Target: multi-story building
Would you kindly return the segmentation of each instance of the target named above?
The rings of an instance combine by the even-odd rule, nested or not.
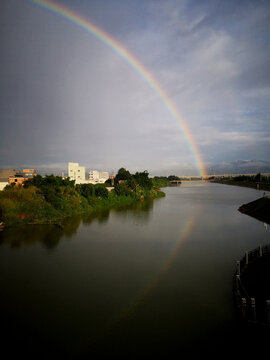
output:
[[[73,163],[69,162],[68,165],[68,176],[70,179],[71,180],[75,180],[75,183],[79,184],[80,183],[86,183],[85,176],[85,167],[81,166],[79,166],[79,163]]]
[[[100,172],[100,180],[104,180],[104,182],[109,179],[109,173],[107,172]]]
[[[91,170],[89,173],[89,182],[92,183],[104,183],[108,178],[109,180],[109,173],[107,172],[100,172],[95,170]]]
[[[99,172],[95,170],[91,170],[90,172],[89,170],[89,181],[92,183],[98,183],[99,181]]]

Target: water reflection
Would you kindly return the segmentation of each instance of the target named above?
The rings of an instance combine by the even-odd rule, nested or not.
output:
[[[15,250],[20,248],[24,246],[30,246],[37,243],[41,243],[43,245],[49,250],[55,249],[58,245],[62,237],[71,238],[76,232],[81,222],[81,217],[78,216],[66,219],[65,219],[61,225],[57,224],[35,225],[26,225],[18,227],[4,229],[0,234],[0,246],[6,245]]]
[[[111,354],[123,349],[131,350],[135,348],[141,353],[150,350],[167,351],[191,348],[220,350],[229,347],[233,340],[238,345],[240,332],[236,329],[232,293],[232,281],[236,262],[246,250],[256,248],[258,241],[263,245],[269,243],[269,232],[262,223],[237,211],[240,205],[254,200],[257,195],[256,190],[244,189],[225,185],[189,182],[177,187],[165,189],[167,197],[153,201],[137,202],[131,205],[67,219],[60,227],[35,225],[17,229],[5,229],[0,235],[0,243],[7,246],[0,247],[1,283],[0,307],[7,317],[1,323],[6,336],[2,342],[9,349],[22,338],[32,349],[36,344],[36,351],[42,351],[45,343],[50,355],[63,349],[77,354],[86,348],[90,351],[109,349]],[[22,246],[24,251],[9,251],[9,247],[15,250]],[[244,346],[250,342],[242,340]],[[234,353],[232,345],[229,352]],[[16,346],[21,352],[22,346]]]
[[[82,217],[82,221],[84,225],[89,225],[93,223],[93,221],[97,221],[100,225],[105,224],[108,222],[110,215],[110,209],[105,209],[103,210],[97,211],[93,213],[87,214],[83,214]]]
[[[142,201],[138,201],[131,205],[127,206],[120,207],[113,210],[116,214],[117,212],[117,217],[122,218],[123,220],[130,219],[128,218],[133,219],[133,222],[140,225],[146,225],[149,221],[151,218],[153,211],[153,204],[155,200],[156,204],[160,199],[153,200],[149,199]]]
[[[97,221],[99,225],[105,225],[109,220],[111,212],[115,212],[119,216],[125,219],[129,217],[134,218],[135,223],[147,224],[149,220],[153,207],[153,201],[149,200],[139,201],[132,204],[113,208],[113,210],[108,208],[94,212],[95,213],[79,215],[64,219],[60,224],[32,225],[26,225],[18,227],[4,229],[4,230],[0,232],[0,246],[6,245],[13,249],[18,249],[24,246],[30,246],[39,242],[49,250],[55,249],[62,238],[72,238],[77,231],[82,222],[85,226],[90,225],[94,222]]]

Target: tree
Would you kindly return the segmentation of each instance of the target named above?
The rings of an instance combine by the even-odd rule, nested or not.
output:
[[[115,178],[115,182],[118,183],[120,179],[121,180],[126,180],[126,181],[130,179],[131,179],[132,176],[131,175],[129,171],[124,168],[120,168],[118,171],[118,172]]]
[[[174,175],[170,175],[169,177],[168,175],[168,179],[169,181],[180,180],[180,178]]]
[[[128,187],[126,183],[119,183],[121,184],[116,184],[114,188],[114,190],[117,196],[128,196],[132,195],[132,193],[130,189]]]
[[[96,196],[104,198],[108,198],[108,190],[105,186],[99,185],[95,185],[94,189],[95,193],[95,197]]]
[[[138,185],[145,189],[150,190],[153,188],[153,184],[151,179],[149,178],[149,174],[146,170],[143,172],[135,172],[137,173],[133,176]]]

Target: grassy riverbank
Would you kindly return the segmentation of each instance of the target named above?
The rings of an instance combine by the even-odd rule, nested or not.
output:
[[[8,186],[4,190],[0,192],[0,221],[6,226],[13,226],[25,224],[40,224],[59,223],[65,218],[79,214],[88,213],[92,213],[99,210],[126,205],[146,199],[153,199],[165,196],[165,193],[154,186],[147,172],[142,173],[137,173],[133,177],[130,173],[130,181],[118,182],[110,193],[104,184],[100,185],[85,184],[75,185],[74,181],[51,175],[44,178],[38,175],[32,179],[25,182],[23,187]]]
[[[148,191],[147,194],[141,196],[140,200],[134,196],[117,195],[114,191],[108,193],[107,197],[97,196],[90,196],[86,198],[75,190],[71,188],[62,188],[58,189],[58,195],[56,201],[52,203],[35,187],[30,187],[26,189],[20,188],[13,188],[5,190],[0,193],[0,207],[2,210],[2,221],[5,226],[12,226],[26,224],[39,224],[58,223],[65,218],[79,214],[90,213],[100,210],[134,203],[134,201],[141,201],[145,198],[149,198],[153,199],[165,196],[162,191],[155,189]]]

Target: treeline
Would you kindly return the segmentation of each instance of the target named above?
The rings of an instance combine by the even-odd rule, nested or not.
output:
[[[108,191],[107,187],[109,184],[77,184],[68,178],[64,179],[58,176],[50,175],[43,177],[39,175],[25,181],[23,186],[8,185],[4,190],[0,192],[0,214],[2,211],[2,221],[7,225],[23,223],[40,223],[53,222],[68,216],[94,210],[98,208],[114,206],[146,198],[155,198],[165,196],[153,182],[147,171],[141,172],[137,172],[133,175],[127,170],[121,167],[116,176],[114,190]]]
[[[241,175],[233,177],[225,177],[221,179],[222,178],[214,177],[214,176],[209,178],[208,180],[214,182],[223,184],[234,185],[253,188],[256,189],[269,191],[270,189],[270,178],[269,176],[265,176],[260,173],[259,173],[255,175]]]
[[[176,180],[180,181],[180,178],[174,175],[169,175],[168,177],[162,176],[156,176],[152,179],[154,186],[157,186],[158,188],[171,186],[171,181]]]
[[[260,173],[259,173],[255,175],[242,175],[231,177],[233,176],[227,177],[223,177],[222,180],[227,181],[246,182],[265,183],[270,183],[270,177],[268,176],[263,175]],[[220,180],[220,178],[219,177],[211,176],[213,177],[209,177],[209,180]]]
[[[233,178],[234,181],[247,182],[254,182],[269,183],[270,181],[270,177],[268,176],[264,176],[260,173],[257,174],[253,176],[247,175],[243,175],[237,176]]]
[[[171,175],[167,177],[163,176],[156,176],[153,178],[149,178],[149,175],[147,171],[141,172],[137,172],[133,175],[128,171],[124,168],[120,168],[114,180],[115,186],[115,191],[119,194],[129,194],[130,191],[135,192],[138,190],[138,187],[142,188],[146,190],[150,190],[154,188],[160,189],[162,187],[166,187],[171,185],[171,181],[176,180],[180,180],[180,178],[174,175]],[[112,181],[107,179],[106,183],[111,185]]]

